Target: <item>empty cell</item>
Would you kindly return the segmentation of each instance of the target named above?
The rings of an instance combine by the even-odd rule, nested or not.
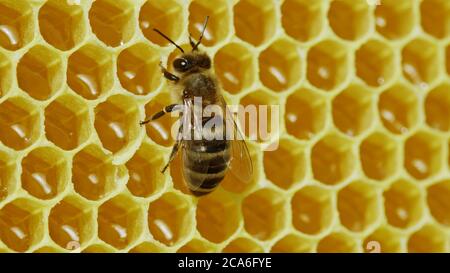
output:
[[[317,37],[321,32],[324,26],[323,13],[324,7],[323,3],[319,1],[299,0],[285,0],[281,7],[282,19],[282,26],[287,34],[297,40],[303,42],[309,41]],[[302,18],[302,20],[298,20],[298,18]]]
[[[68,59],[67,76],[67,83],[73,91],[87,99],[91,100],[96,99],[108,91],[113,85],[114,80],[113,69],[113,64],[112,57],[109,51],[105,50],[104,48],[93,45],[85,45],[72,54]]]
[[[285,114],[284,118],[285,122],[285,126],[288,133],[299,139],[304,140],[312,139],[312,138],[323,130],[325,125],[328,110],[325,97],[318,93],[309,89],[299,89],[288,97],[285,106]]]
[[[364,240],[363,244],[363,248],[366,253],[400,253],[404,252],[402,245],[403,237],[400,231],[396,230],[392,228],[383,226],[379,228],[372,233]]]
[[[284,189],[288,189],[294,185],[294,184],[299,182],[304,178],[306,169],[306,160],[303,149],[298,143],[284,139],[280,139],[279,145],[277,149],[273,151],[264,151],[264,170],[267,178],[280,188]]]
[[[450,180],[442,180],[444,181],[439,181],[435,184],[427,188],[427,201],[430,212],[435,219],[441,224],[446,226],[450,226]]]
[[[355,169],[355,157],[353,151],[352,144],[348,139],[335,135],[328,135],[314,145],[312,149],[311,156],[312,171],[315,179],[325,184],[332,185],[340,183],[352,174]]]
[[[419,112],[418,105],[418,97],[409,87],[400,84],[396,84],[383,92],[379,97],[378,104],[378,111],[383,125],[391,132],[397,134],[404,134],[406,133],[417,124]]]
[[[275,33],[276,27],[275,8],[272,0],[243,0],[234,6],[234,26],[237,37],[255,46],[259,46],[271,38],[272,38]]]
[[[44,228],[43,224],[44,222],[42,210],[38,204],[26,199],[16,199],[16,200],[5,205],[0,211],[0,238],[4,244],[14,251],[20,252],[24,252],[41,241],[44,235]]]
[[[139,127],[138,108],[134,100],[127,96],[121,95],[116,95],[108,98],[108,100],[98,105],[95,109],[95,128],[104,148],[109,150],[114,153],[126,148],[129,143],[135,141],[138,135]]]
[[[337,196],[337,207],[342,225],[351,231],[356,232],[361,232],[366,230],[370,227],[374,225],[381,215],[381,211],[380,192],[374,185],[360,181],[353,182],[341,190],[340,190]]]
[[[416,22],[416,15],[414,11],[414,7],[415,3],[411,1],[383,0],[382,0],[375,10],[375,21],[376,29],[380,34],[389,39],[399,39],[404,37],[408,35],[412,30],[415,26]]]
[[[442,253],[447,252],[448,238],[445,231],[438,227],[430,224],[426,225],[416,232],[411,235],[408,240],[408,253]]]
[[[242,205],[242,210],[245,230],[253,237],[259,240],[268,240],[279,234],[286,226],[286,212],[285,199],[279,192],[269,189],[262,189],[251,194],[244,199]]]
[[[70,176],[70,171],[68,163],[61,150],[50,147],[39,147],[30,152],[23,158],[21,163],[22,167],[21,182],[24,189],[30,194],[40,199],[47,200],[55,197],[65,189],[67,181]]]
[[[110,246],[106,244],[95,244],[91,245],[82,250],[82,253],[117,253],[117,250]]]
[[[318,253],[352,253],[359,252],[358,242],[356,238],[341,232],[334,232],[323,238],[319,242],[316,249]]]
[[[17,65],[17,79],[19,87],[35,99],[40,100],[46,100],[52,96],[62,85],[62,80],[63,76],[62,71],[63,70],[61,57],[58,53],[46,47],[40,45],[36,45],[24,54]]]
[[[130,1],[126,0],[96,0],[92,5],[89,14],[89,19],[92,31],[97,37],[100,40],[108,46],[115,47],[122,45],[129,41],[134,34],[135,27],[133,17],[134,7]]]
[[[210,16],[209,21],[202,40],[202,44],[206,46],[212,46],[221,42],[227,38],[231,22],[231,11],[229,8],[229,1],[223,0],[193,0],[189,6],[189,26],[188,30],[195,40],[197,40],[203,30],[206,16]]]
[[[12,69],[11,62],[7,56],[2,54],[0,54],[0,98],[1,98],[6,95],[9,91],[11,87],[13,78],[13,73]]]
[[[44,246],[32,252],[35,253],[61,253],[61,250],[58,248],[51,246]]]
[[[116,188],[119,181],[123,176],[124,168],[120,166],[113,165],[111,157],[106,154],[98,147],[94,145],[90,145],[80,151],[74,156],[72,166],[72,183],[73,181],[75,191],[82,196],[91,200],[98,200],[108,196],[108,194]]]
[[[76,196],[69,196],[65,198],[52,208],[51,208],[48,221],[49,225],[49,234],[53,241],[65,249],[70,249],[70,245],[77,244],[82,245],[90,239],[92,232],[91,228],[94,224],[95,219],[93,215],[93,211],[90,209],[88,204]]]
[[[264,252],[264,250],[260,244],[249,238],[240,237],[240,238],[235,239],[228,244],[222,251],[224,253],[260,253]]]
[[[153,27],[159,30],[175,41],[177,41],[183,29],[182,23],[183,19],[182,7],[177,1],[171,0],[149,0],[144,3],[140,10],[139,17],[139,26],[144,36],[153,43],[163,46],[170,44],[167,40],[157,33],[153,31]]]
[[[366,34],[370,29],[370,13],[369,6],[366,1],[362,0],[338,0],[331,2],[328,13],[328,20],[331,27],[335,34],[344,39],[349,40],[356,40],[360,38]]]
[[[450,130],[450,84],[444,83],[435,88],[428,93],[426,97],[425,103],[425,107],[426,121],[429,126],[437,130],[446,131]]]
[[[0,46],[8,50],[16,50],[22,48],[32,40],[34,36],[34,29],[33,12],[31,6],[29,5],[29,1],[23,0],[5,0],[0,3]]]
[[[413,84],[421,88],[426,89],[430,83],[434,81],[439,74],[439,66],[438,49],[435,43],[432,43],[424,39],[418,38],[408,43],[402,50],[402,68],[404,77]]]
[[[444,38],[449,35],[450,31],[450,3],[445,0],[423,0],[420,6],[420,11],[421,25],[423,30],[428,33],[439,39]]]
[[[278,92],[283,91],[293,86],[299,81],[301,73],[300,55],[296,45],[288,40],[278,40],[273,43],[259,55],[259,77],[263,84],[270,89]]]
[[[423,210],[425,206],[423,203],[423,198],[421,190],[414,183],[404,180],[400,180],[393,183],[384,193],[384,200],[385,214],[388,223],[392,226],[403,229],[411,227],[417,224],[422,217],[424,212]]]
[[[318,88],[327,91],[335,89],[345,81],[349,73],[349,58],[347,49],[341,44],[337,42],[328,40],[319,43],[310,48],[307,55],[307,78],[309,82]]]
[[[117,71],[118,77],[123,88],[137,95],[145,95],[158,88],[161,82],[161,76],[162,74],[158,65],[160,61],[160,55],[156,50],[142,43],[139,43],[122,51],[117,60]]]
[[[0,106],[0,129],[0,141],[7,146],[16,150],[22,150],[34,143],[40,134],[40,128],[41,116],[35,105],[30,100],[17,97],[6,100]]]
[[[69,5],[68,1],[62,1],[52,0],[47,2],[40,8],[38,17],[40,32],[44,39],[53,46],[61,50],[69,50],[78,44],[83,40],[85,33],[84,16],[82,7],[79,5]]]
[[[237,230],[241,221],[241,216],[240,205],[233,195],[219,189],[199,199],[196,210],[196,217],[197,229],[202,236],[209,241],[215,243],[219,243],[224,241],[233,235]]]
[[[429,133],[419,132],[412,136],[405,142],[404,153],[404,165],[409,174],[418,179],[425,179],[438,173],[441,169],[441,163],[443,163],[443,144],[440,138]]]
[[[317,186],[306,186],[295,193],[291,200],[292,216],[292,221],[294,228],[303,233],[312,235],[320,233],[329,228],[332,224],[335,212],[333,208],[332,192]]]
[[[64,95],[59,97],[46,107],[45,112],[45,130],[47,139],[51,141],[61,148],[67,150],[71,150],[77,148],[87,140],[91,133],[90,125],[89,110],[84,101],[83,101],[77,97],[70,95]]]
[[[255,61],[253,57],[253,53],[246,47],[238,43],[230,43],[219,49],[219,50],[214,57],[214,66],[215,72],[220,81],[221,84],[225,90],[233,94],[236,94],[252,86],[255,80]]]
[[[148,197],[162,190],[165,182],[165,178],[161,171],[165,163],[165,161],[162,155],[162,151],[153,146],[144,143],[134,155],[126,164],[129,175],[129,179],[127,185],[128,188],[133,195],[140,197]]]
[[[129,253],[167,253],[168,251],[164,248],[163,247],[156,244],[157,243],[149,242],[143,242],[129,250]]]
[[[314,251],[315,244],[312,240],[306,237],[295,234],[288,234],[276,242],[272,247],[270,251],[273,253],[310,253]]]
[[[176,251],[179,253],[210,253],[217,252],[217,248],[216,245],[202,239],[193,239],[181,247]]]
[[[98,209],[98,235],[100,239],[112,246],[119,249],[125,248],[136,241],[143,230],[143,212],[141,207],[132,199],[124,195],[120,195],[103,203]]]
[[[357,76],[363,80],[367,84],[371,86],[380,86],[390,81],[395,76],[395,66],[394,53],[391,47],[387,43],[376,40],[370,40],[361,46],[355,53],[355,64]]]
[[[156,200],[150,203],[148,211],[148,226],[153,238],[168,246],[173,246],[187,237],[194,226],[193,220],[194,220],[193,210],[191,205],[187,199],[181,195],[171,192],[166,193]]]
[[[14,192],[18,186],[16,174],[17,166],[14,160],[7,154],[3,152],[0,152],[0,201],[2,201]]]
[[[342,132],[350,137],[359,135],[368,129],[374,121],[375,116],[373,102],[373,96],[369,90],[362,86],[358,85],[351,85],[334,98],[332,105],[332,115],[335,126]]]
[[[383,133],[376,132],[367,137],[360,145],[359,153],[361,165],[365,175],[369,178],[377,180],[384,180],[394,175],[397,171],[400,163],[399,160],[399,146],[397,142],[389,136]]]

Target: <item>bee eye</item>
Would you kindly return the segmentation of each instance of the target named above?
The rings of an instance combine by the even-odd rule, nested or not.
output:
[[[176,70],[180,72],[185,72],[190,69],[190,65],[189,61],[183,58],[179,58],[179,59],[174,60],[173,65]]]

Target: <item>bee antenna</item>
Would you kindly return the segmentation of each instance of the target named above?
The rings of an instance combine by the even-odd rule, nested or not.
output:
[[[206,18],[204,24],[203,29],[201,33],[200,37],[198,41],[193,47],[192,51],[198,50],[197,49],[199,45],[200,45],[206,29],[208,23],[209,17],[210,16],[206,16]]]
[[[185,51],[177,44],[167,36],[163,33],[157,29],[152,29],[159,34],[167,40],[172,44],[176,46],[182,53],[185,53]]]

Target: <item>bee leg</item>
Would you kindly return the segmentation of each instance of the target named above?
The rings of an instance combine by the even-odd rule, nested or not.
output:
[[[165,78],[171,81],[178,82],[180,78],[175,75],[171,73],[163,66],[161,62],[160,61],[159,65],[161,69],[161,71],[162,71]]]
[[[176,153],[178,152],[179,146],[180,141],[177,141],[174,145],[173,147],[168,161],[161,171],[161,173],[164,173],[168,167],[175,157]]]
[[[179,110],[175,107],[180,105],[178,104],[172,104],[162,108],[164,109],[156,113],[149,119],[142,121],[141,120],[139,124],[141,125],[141,126],[145,124],[150,122],[151,121],[155,120],[163,116],[164,114],[169,113],[175,110]]]

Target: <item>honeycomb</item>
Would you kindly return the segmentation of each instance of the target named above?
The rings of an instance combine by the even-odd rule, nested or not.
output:
[[[0,252],[370,252],[374,243],[383,252],[450,252],[450,1],[444,0],[170,0],[0,0]],[[159,172],[167,161],[173,142],[168,131],[175,120],[168,115],[141,128],[138,122],[171,102],[170,90],[158,67],[159,61],[174,60],[176,49],[151,30],[157,28],[188,49],[188,32],[198,38],[206,14],[211,17],[202,46],[213,59],[215,72],[230,103],[280,105],[279,149],[267,152],[265,141],[249,141],[248,145],[254,164],[254,177],[248,185],[227,178],[215,192],[200,198],[190,195],[180,175],[180,161],[175,161],[167,173]]]

